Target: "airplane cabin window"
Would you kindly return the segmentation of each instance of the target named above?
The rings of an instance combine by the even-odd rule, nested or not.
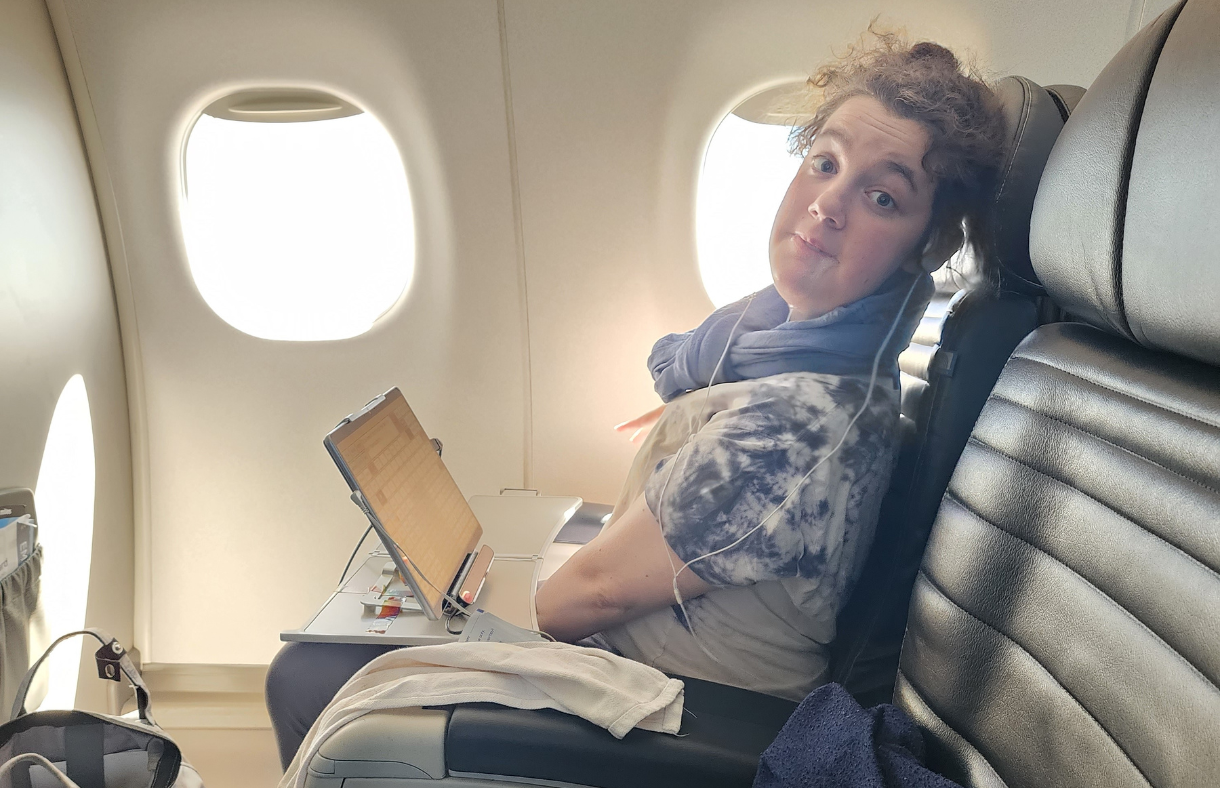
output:
[[[207,108],[191,130],[185,152],[183,227],[190,270],[201,295],[212,310],[233,327],[261,339],[306,341],[346,339],[363,333],[400,298],[409,286],[414,269],[415,243],[411,197],[400,153],[387,131],[373,116],[324,93],[249,91],[225,98]]]
[[[791,126],[748,120],[738,115],[740,107],[721,121],[709,142],[698,183],[696,203],[696,236],[699,270],[705,290],[716,308],[725,305],[771,284],[768,247],[771,226],[780,202],[801,160],[787,152]]]
[[[60,396],[52,416],[35,489],[35,499],[39,525],[38,538],[44,550],[41,584],[41,600],[47,633],[56,636],[84,627],[89,584],[94,520],[95,468],[93,433],[88,398],[83,377],[78,374],[70,378]],[[82,640],[78,638],[61,645],[50,657],[47,690],[40,709],[74,709]],[[33,644],[34,654],[40,646]]]

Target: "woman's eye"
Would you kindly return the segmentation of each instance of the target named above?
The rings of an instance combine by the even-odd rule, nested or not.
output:
[[[870,199],[881,208],[889,209],[894,207],[894,201],[891,195],[880,191],[870,192],[869,195]]]
[[[834,172],[834,164],[828,157],[819,155],[811,158],[811,166],[815,171],[827,174]]]

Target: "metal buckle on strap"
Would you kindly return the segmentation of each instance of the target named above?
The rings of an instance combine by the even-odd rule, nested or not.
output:
[[[121,644],[116,640],[112,639],[109,643],[105,644],[95,652],[95,657],[99,678],[119,682],[123,679],[120,665],[120,661],[125,652]]]

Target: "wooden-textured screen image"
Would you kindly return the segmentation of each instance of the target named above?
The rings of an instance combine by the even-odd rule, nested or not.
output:
[[[442,593],[452,582],[466,555],[477,545],[483,530],[399,389],[394,388],[387,392],[384,400],[367,413],[335,430],[329,437],[384,528],[431,584],[416,577],[422,599],[439,618],[442,607]]]

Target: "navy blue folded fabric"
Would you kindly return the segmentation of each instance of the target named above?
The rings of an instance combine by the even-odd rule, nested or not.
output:
[[[921,732],[903,711],[887,703],[865,710],[838,684],[828,684],[817,689],[805,698],[761,757],[753,786],[757,788],[960,788],[956,784],[923,766],[925,748]]]

